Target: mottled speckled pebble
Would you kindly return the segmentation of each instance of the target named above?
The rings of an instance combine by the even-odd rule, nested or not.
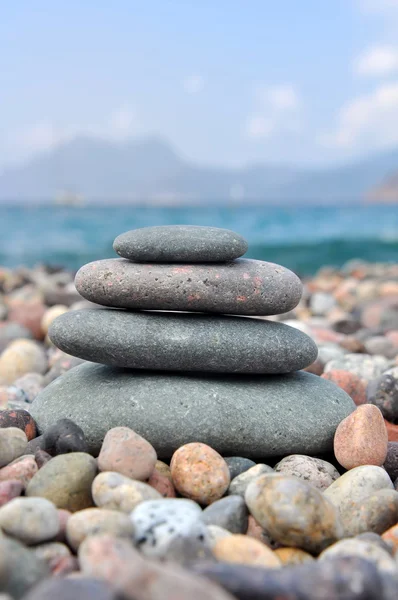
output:
[[[382,489],[359,501],[352,509],[348,510],[342,515],[342,520],[346,536],[353,536],[367,532],[371,532],[381,534],[398,522],[398,492],[390,489]]]
[[[230,230],[212,227],[185,225],[166,225],[140,228],[120,234],[114,241],[113,248],[119,255],[132,261],[143,262],[186,262],[190,263],[205,262],[219,262],[230,261],[243,255],[248,250],[248,244],[242,236]]]
[[[73,512],[93,506],[93,502],[91,492],[91,485],[96,475],[97,469],[96,462],[93,457],[87,454],[77,452],[73,453],[60,455],[55,457],[40,469],[28,484],[26,491],[27,496],[37,496],[46,498],[51,501],[59,508],[63,508]]]
[[[224,457],[225,461],[229,467],[231,481],[236,477],[257,464],[253,461],[244,457]]]
[[[213,547],[214,556],[221,561],[268,568],[279,568],[282,566],[280,560],[273,551],[259,541],[253,538],[239,534],[235,534],[218,540]]]
[[[395,481],[398,477],[398,442],[397,441],[393,442],[388,442],[387,451],[387,455],[383,466],[389,475],[392,481]]]
[[[228,467],[221,455],[206,444],[197,442],[193,442],[180,447],[173,455],[170,465],[173,482],[177,491],[183,496],[191,499],[201,504],[207,505],[221,498],[227,490],[230,483],[230,476]]]
[[[246,533],[248,522],[248,513],[246,505],[243,498],[237,495],[230,495],[214,502],[203,511],[202,519],[208,525],[216,525],[236,534]]]
[[[378,491],[384,489],[393,489],[393,483],[385,470],[380,467],[371,465],[365,465],[349,470],[327,488],[323,495],[334,504],[338,509],[343,518],[354,508],[356,504]]]
[[[39,345],[32,341],[28,340],[16,340],[9,345],[0,356],[0,377],[4,378],[7,383],[12,383],[21,376],[31,372],[36,372],[42,374],[47,370],[47,360],[45,352]]]
[[[26,436],[28,441],[36,437],[37,434],[35,421],[31,416],[26,410],[14,410],[10,409],[0,411],[0,428],[5,428],[12,427],[17,428],[23,431]]]
[[[388,435],[382,414],[377,407],[369,404],[365,404],[360,406],[340,423],[337,428],[334,439],[334,452],[337,460],[345,469],[351,469],[363,465],[371,465],[382,466],[386,458],[387,453]]]
[[[385,374],[380,377],[369,382],[367,389],[367,402],[375,405],[379,408],[383,415],[383,417],[389,421],[395,422],[398,418],[398,377],[395,377],[391,374]]]
[[[228,495],[238,495],[244,497],[247,488],[250,483],[261,475],[269,473],[274,473],[274,470],[270,466],[260,463],[246,470],[242,473],[231,480],[228,490]]]
[[[367,354],[356,354],[346,354],[340,358],[332,360],[325,365],[325,373],[334,370],[346,370],[354,373],[363,379],[369,381],[381,375],[388,367],[388,360],[381,356],[371,356]]]
[[[134,529],[134,540],[141,553],[148,557],[165,558],[177,560],[186,559],[187,551],[191,554],[190,558],[197,558],[209,548],[210,544],[206,527],[202,520],[202,512],[199,506],[191,500],[185,499],[163,499],[144,502],[137,506],[131,514],[131,519]],[[196,556],[191,556],[193,551]]]
[[[87,536],[101,534],[109,534],[116,537],[125,537],[130,538],[133,536],[134,528],[131,519],[125,514],[119,511],[106,509],[94,508],[88,508],[73,514],[68,520],[66,530],[66,536],[68,543],[75,552]]]
[[[248,487],[245,494],[246,503],[251,513],[254,517],[276,541],[288,546],[296,546],[308,551],[317,553],[342,537],[343,529],[336,509],[325,497],[321,492],[306,482],[293,477],[288,477],[281,474],[267,474],[255,479]]]
[[[109,430],[105,436],[98,459],[98,466],[100,471],[113,471],[118,472],[132,479],[144,481],[150,477],[154,470],[157,458],[156,452],[150,443],[132,430],[127,427],[116,427]]]
[[[94,502],[98,507],[130,513],[137,505],[144,501],[161,499],[162,497],[158,491],[144,482],[135,481],[120,474],[115,472],[105,472],[97,475],[93,482],[92,491]]]
[[[75,279],[75,284],[78,291],[84,298],[99,304],[113,307],[146,310],[167,310],[222,313],[237,315],[273,315],[288,312],[298,304],[302,291],[302,284],[298,277],[289,270],[279,265],[256,260],[240,259],[224,264],[151,264],[133,263],[125,259],[105,259],[86,264],[78,272]]]
[[[171,498],[176,497],[176,493],[171,477],[164,475],[155,468],[152,474],[147,481],[148,486],[149,485],[159,492],[165,499],[167,497]]]
[[[306,481],[318,489],[323,491],[337,479],[340,475],[336,468],[330,463],[321,459],[303,455],[291,455],[286,457],[276,464],[274,468],[275,472],[279,472],[287,476],[293,476]]]
[[[347,558],[350,557],[361,557],[375,564],[380,571],[390,573],[397,575],[397,565],[393,558],[384,550],[378,545],[374,543],[352,538],[354,539],[344,539],[332,545],[321,553],[319,557],[320,561],[330,559],[328,558],[339,556]]]
[[[8,465],[13,461],[23,455],[27,445],[27,438],[25,433],[18,428],[14,427],[9,427],[5,429],[0,428],[0,468]]]
[[[15,498],[0,508],[0,528],[7,534],[28,545],[37,544],[46,541],[54,539],[59,531],[59,521],[56,507],[49,501],[43,498]]]

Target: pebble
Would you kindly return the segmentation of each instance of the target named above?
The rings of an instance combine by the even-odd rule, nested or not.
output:
[[[103,579],[120,592],[126,600],[175,600],[181,598],[192,600],[234,600],[232,596],[218,586],[203,578],[198,577],[175,565],[163,565],[157,562],[145,560],[131,545],[127,540],[114,538],[103,535],[86,538],[79,549],[79,561],[82,572],[85,576]]]
[[[311,485],[299,479],[278,474],[266,474],[255,480],[248,486],[245,495],[246,504],[256,520],[274,540],[285,545],[297,547],[312,553],[318,553],[331,544],[342,537],[343,529],[337,512],[332,503],[328,501],[322,493]]]
[[[85,577],[80,579],[53,578],[45,581],[34,587],[28,594],[23,597],[23,600],[56,600],[120,600],[117,592],[111,589],[108,584],[98,579],[93,579]]]
[[[37,433],[36,425],[34,420],[28,412],[24,410],[2,410],[0,413],[0,428],[17,428],[23,431],[28,441],[29,441],[36,437]]]
[[[267,546],[274,549],[275,548],[280,547],[280,544],[271,539],[271,537],[268,532],[265,531],[263,527],[259,524],[251,514],[249,514],[248,519],[248,527],[246,533],[247,536],[252,537],[259,540]]]
[[[46,308],[40,299],[39,301],[27,302],[13,302],[9,304],[7,317],[9,321],[15,322],[30,330],[34,338],[38,340],[42,340],[41,321],[46,309]]]
[[[0,322],[0,352],[3,352],[12,341],[20,339],[30,339],[33,337],[31,331],[25,327],[17,323],[13,322]]]
[[[27,445],[27,438],[25,433],[18,428],[14,427],[9,427],[5,429],[0,428],[0,468],[10,464],[13,461],[23,455]]]
[[[335,369],[321,375],[322,378],[333,382],[346,392],[353,400],[357,406],[361,405],[367,402],[367,388],[368,382],[357,375],[348,371],[340,369]]]
[[[270,473],[274,473],[274,470],[269,466],[265,464],[260,463],[246,470],[242,473],[231,480],[228,490],[228,495],[238,495],[244,497],[247,488],[249,484],[260,476],[264,474]]]
[[[46,464],[37,472],[29,483],[26,490],[26,495],[30,497],[37,496],[46,498],[52,502],[59,508],[63,508],[72,512],[78,511],[92,506],[93,502],[91,492],[91,485],[96,475],[97,469],[96,462],[93,457],[87,454],[77,452],[73,453],[60,455],[55,457]]]
[[[397,350],[392,341],[383,335],[371,337],[364,341],[366,353],[373,355],[379,355],[383,356],[387,358],[393,358],[397,355]]]
[[[42,449],[46,450],[50,455],[55,455],[80,452],[81,453],[87,453],[88,447],[83,431],[78,425],[69,419],[60,419],[53,425],[46,430],[43,436],[43,445]]]
[[[157,460],[155,464],[155,470],[161,474],[169,479],[172,484],[172,479],[170,467],[168,464],[160,460]]]
[[[392,481],[384,469],[380,467],[371,465],[364,465],[352,469],[343,474],[324,491],[324,495],[339,511],[343,518],[345,514],[349,514],[355,505],[379,490],[386,489],[393,489]]]
[[[274,553],[279,559],[283,566],[290,565],[297,565],[315,561],[314,557],[310,554],[299,548],[291,547],[285,547],[281,548],[277,548]]]
[[[231,483],[234,478],[243,473],[257,464],[253,461],[244,457],[223,457],[228,466],[230,473]]]
[[[382,535],[382,540],[386,542],[392,549],[393,555],[397,555],[398,551],[398,523],[397,523],[385,531]]]
[[[56,542],[50,542],[37,545],[34,550],[36,557],[43,561],[47,564],[50,569],[53,564],[58,562],[62,558],[71,556],[71,552],[69,548],[64,543]]]
[[[177,263],[184,262],[192,263],[211,262],[223,262],[230,261],[245,254],[248,248],[247,241],[240,235],[230,230],[212,227],[185,225],[170,225],[164,226],[146,227],[126,232],[116,238],[113,245],[115,252],[121,256],[132,261],[162,263],[173,262]]]
[[[44,377],[40,373],[36,373],[28,373],[19,378],[15,380],[14,385],[18,388],[22,390],[25,396],[25,401],[30,404],[33,402],[36,397],[42,390],[44,386]]]
[[[360,406],[350,415],[343,420],[337,427],[334,440],[334,453],[337,460],[344,468],[349,469],[363,465],[371,465],[382,466],[386,458],[387,454],[388,435],[382,413],[375,405],[365,404]]]
[[[24,490],[30,481],[38,471],[38,466],[33,456],[29,455],[24,455],[14,461],[0,470],[0,481],[15,480],[21,481]]]
[[[134,542],[142,554],[148,557],[174,559],[180,562],[190,558],[199,558],[202,554],[206,555],[210,545],[206,526],[202,519],[202,512],[199,506],[191,500],[185,499],[163,499],[140,503],[131,513],[131,519],[134,530]]]
[[[136,312],[104,308],[68,312],[55,320],[49,331],[50,338],[57,347],[70,354],[92,362],[123,368],[192,372],[196,371],[203,372],[271,374],[294,372],[309,365],[317,358],[317,347],[311,338],[297,329],[281,323],[266,320],[225,316],[215,316],[189,313],[179,314],[167,312]]]
[[[214,556],[220,561],[255,566],[260,566],[266,568],[281,568],[281,562],[277,555],[270,549],[259,541],[253,538],[239,534],[234,534],[218,540],[213,547]]]
[[[388,552],[393,557],[393,550],[390,544],[385,541],[380,535],[373,532],[366,532],[355,536],[355,539],[368,541],[380,546],[384,550]]]
[[[379,545],[372,542],[356,539],[343,539],[330,546],[321,553],[318,560],[321,561],[338,556],[346,558],[351,557],[361,557],[374,564],[380,572],[390,573],[396,576],[397,572],[397,564],[387,551],[383,550]]]
[[[311,296],[310,303],[310,308],[313,315],[320,316],[325,316],[329,311],[335,307],[336,301],[334,297],[330,294],[323,292],[316,292]]]
[[[50,326],[55,319],[68,311],[68,307],[64,305],[55,305],[46,310],[41,320],[41,330],[44,336],[47,334]]]
[[[38,559],[33,551],[29,549],[24,545],[17,541],[4,536],[0,538],[0,590],[4,593],[8,593],[13,599],[17,600],[21,598],[36,584],[50,575],[49,569],[44,561]]]
[[[105,472],[97,475],[93,481],[92,490],[93,499],[96,506],[108,509],[121,511],[125,513],[130,513],[139,504],[144,501],[161,499],[162,497],[158,491],[144,482],[136,481],[130,479],[116,472]]]
[[[340,475],[336,468],[328,462],[321,459],[303,455],[289,455],[275,465],[274,470],[287,476],[293,476],[306,481],[310,483],[319,490],[323,491],[337,479]]]
[[[133,263],[124,259],[105,259],[86,264],[78,272],[75,279],[76,290],[85,298],[95,303],[116,308],[126,308],[136,310],[166,310],[220,313],[224,314],[265,316],[285,313],[293,309],[299,302],[302,292],[301,280],[292,272],[284,267],[271,263],[249,259],[240,259],[224,264],[155,264]]]
[[[56,507],[50,502],[43,498],[25,498],[20,497],[12,500],[0,508],[0,528],[7,534],[28,545],[37,544],[46,541],[54,539],[59,531],[59,521]]]
[[[116,537],[123,537],[132,538],[134,531],[133,523],[127,515],[119,511],[99,508],[89,508],[76,512],[68,519],[66,529],[66,535],[69,546],[76,552],[80,545],[87,536],[100,534],[109,534]]]
[[[209,506],[204,509],[202,517],[205,524],[208,525],[216,525],[235,534],[241,534],[246,533],[248,525],[248,513],[246,505],[243,498],[237,495],[230,495],[214,502]]]
[[[152,444],[161,459],[168,458],[182,445],[198,439],[223,455],[244,455],[248,457],[281,456],[294,453],[318,454],[332,450],[334,433],[339,422],[354,410],[355,404],[349,396],[331,382],[302,371],[286,375],[246,377],[237,375],[228,378],[205,374],[187,374],[119,369],[87,363],[75,368],[45,388],[32,404],[31,413],[40,431],[44,431],[61,418],[70,418],[83,429],[91,454],[98,455],[105,435],[110,428],[117,426],[130,427]]]
[[[147,481],[148,486],[149,485],[159,492],[163,497],[167,497],[171,498],[176,497],[176,492],[172,480],[167,476],[162,474],[155,468],[152,474]]]
[[[192,499],[200,504],[207,505],[221,498],[228,489],[230,482],[230,475],[228,467],[221,455],[208,445],[197,442],[182,445],[173,455],[170,465],[174,485],[177,491],[183,496]]]
[[[386,420],[394,422],[398,419],[398,377],[388,374],[383,374],[380,377],[369,382],[367,389],[367,402],[378,407]]]
[[[49,371],[45,374],[43,382],[44,386],[48,385],[59,377],[67,372],[71,369],[85,362],[84,360],[77,357],[68,356],[68,355],[60,351],[59,352],[58,357],[53,363],[50,367]]]
[[[42,375],[47,369],[47,359],[44,350],[35,342],[28,340],[14,340],[3,352],[0,356],[0,375],[7,383],[11,384],[17,379],[26,374],[32,372],[36,372]]]
[[[105,436],[98,459],[98,467],[100,471],[113,471],[118,472],[132,479],[144,481],[150,477],[154,470],[157,458],[156,452],[150,443],[135,432],[127,427],[116,427],[109,430]]]
[[[14,498],[16,498],[20,496],[24,488],[22,482],[18,480],[8,480],[0,482],[0,508],[6,504]]]
[[[209,540],[209,544],[212,549],[214,545],[219,539],[221,539],[233,535],[231,532],[216,525],[207,525],[207,532]]]
[[[347,510],[342,519],[346,536],[354,536],[362,533],[371,532],[381,535],[388,529],[398,522],[398,492],[390,489],[382,489],[359,501],[348,512]]]
[[[385,470],[386,470],[392,481],[395,481],[398,477],[398,441],[393,442],[388,442],[387,449],[387,455],[383,466]]]
[[[369,381],[379,377],[388,367],[388,362],[386,358],[381,356],[373,356],[366,354],[346,354],[340,358],[332,360],[325,365],[325,372],[327,373],[334,370],[344,370],[349,371],[357,375],[362,379]]]

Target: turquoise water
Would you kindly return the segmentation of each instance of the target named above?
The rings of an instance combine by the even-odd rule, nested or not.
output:
[[[311,274],[324,265],[340,266],[349,259],[358,258],[370,261],[398,261],[398,206],[301,207],[287,208],[265,207],[189,207],[185,208],[141,207],[85,207],[81,208],[52,206],[4,207],[0,209],[0,265],[14,267],[21,264],[31,266],[41,262],[76,269],[88,261],[115,256],[112,247],[112,240],[121,232],[142,226],[169,224],[185,224],[208,225],[232,229],[245,236],[249,243],[248,257],[281,263],[300,274]]]

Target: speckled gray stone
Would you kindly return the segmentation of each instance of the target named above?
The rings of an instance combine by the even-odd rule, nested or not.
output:
[[[253,461],[244,457],[224,457],[225,461],[229,467],[231,481],[236,477],[257,464]]]
[[[83,297],[98,304],[119,308],[223,313],[239,315],[272,315],[288,312],[298,304],[302,291],[301,281],[293,272],[279,265],[251,259],[238,259],[230,263],[204,264],[188,264],[184,265],[135,263],[125,259],[106,259],[85,264],[78,272],[75,279],[76,288]]]
[[[90,363],[84,363],[57,379],[39,394],[32,405],[31,412],[41,433],[62,417],[70,418],[82,428],[91,451],[97,455],[106,432],[113,427],[124,425],[130,427],[154,446],[160,458],[168,458],[182,445],[199,439],[223,455],[240,454],[250,457],[277,456],[292,453],[316,454],[332,450],[334,434],[338,424],[355,409],[354,402],[344,391],[330,382],[306,372],[275,376],[238,376],[194,375],[118,369]]]
[[[53,343],[67,353],[90,361],[117,367],[166,370],[277,374],[290,372],[305,368],[317,358],[317,346],[310,337],[296,329],[277,322],[248,318],[192,314],[160,313],[138,313],[112,309],[88,309],[79,311],[72,311],[60,316],[52,323],[49,334]]]
[[[242,236],[230,230],[211,227],[182,225],[171,225],[169,226],[161,226],[147,227],[129,231],[118,236],[114,241],[113,248],[120,256],[133,261],[142,262],[152,261],[157,262],[218,262],[229,261],[244,255],[248,248],[248,244]]]

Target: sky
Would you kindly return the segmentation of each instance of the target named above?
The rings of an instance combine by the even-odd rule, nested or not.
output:
[[[183,158],[199,163],[231,166],[265,162],[306,165],[329,165],[353,160],[398,145],[398,0],[115,0],[21,1],[0,3],[0,168],[19,163],[77,136],[88,135],[119,141],[151,135],[166,139]]]

